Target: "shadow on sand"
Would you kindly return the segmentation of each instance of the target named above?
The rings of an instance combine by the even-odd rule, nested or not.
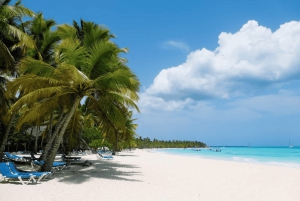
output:
[[[112,160],[103,160],[89,160],[94,165],[90,166],[83,166],[71,165],[69,169],[63,170],[60,172],[55,172],[52,177],[59,179],[59,182],[63,182],[76,184],[80,184],[86,182],[91,178],[97,178],[108,179],[128,181],[138,182],[141,180],[131,179],[130,180],[130,176],[136,175],[140,175],[141,173],[137,171],[132,171],[138,168],[137,166],[121,164],[116,161]]]

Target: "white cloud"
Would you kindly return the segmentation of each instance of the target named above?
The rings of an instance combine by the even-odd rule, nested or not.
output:
[[[179,105],[183,106],[187,102],[194,100],[201,100],[212,97],[223,98],[239,97],[254,94],[263,87],[276,83],[281,83],[293,79],[300,79],[300,59],[299,55],[300,49],[300,22],[294,21],[281,25],[279,29],[273,32],[268,28],[261,26],[255,21],[248,21],[237,33],[226,33],[224,32],[219,35],[219,45],[213,52],[204,48],[191,52],[184,63],[175,67],[164,69],[157,75],[152,85],[145,90],[145,96],[162,101],[163,100],[181,100]],[[180,43],[168,43],[170,47],[181,47]],[[168,107],[173,108],[180,107],[174,103]]]
[[[244,106],[243,103],[248,101],[246,99],[239,102],[232,102],[232,101],[220,103],[217,107],[215,103],[208,101],[194,101],[190,99],[183,101],[169,101],[161,99],[161,98],[142,96],[139,103],[139,107],[143,116],[151,119],[151,118],[155,119],[163,124],[168,121],[175,122],[180,118],[182,119],[178,122],[186,121],[197,122],[211,122],[246,121],[254,119],[258,119],[262,117],[262,112],[265,112],[266,108],[254,109],[255,105],[254,102],[251,108],[250,106],[250,101],[247,106]]]
[[[151,96],[146,95],[148,94],[142,93],[140,96],[139,106],[141,110],[142,113],[144,113],[156,111],[160,112],[163,111],[179,111],[189,106],[194,104],[194,102],[192,99],[188,99],[181,101],[176,100],[172,101],[167,101],[159,97]]]
[[[195,101],[191,99],[187,99],[183,101],[176,101],[174,100],[170,101],[155,97],[142,94],[139,106],[142,114],[153,115],[157,118],[156,115],[159,114],[159,116],[169,115],[168,119],[162,119],[159,121],[167,121],[172,118],[179,117],[193,121],[204,121],[224,122],[231,121],[235,122],[252,120],[274,116],[281,116],[298,115],[300,112],[300,95],[296,94],[291,91],[280,91],[279,93],[264,95],[233,100],[227,100],[219,102],[209,101]]]
[[[190,50],[189,46],[186,44],[182,42],[177,41],[173,41],[172,40],[168,41],[164,43],[163,44],[163,48],[168,49],[178,49],[182,51],[183,52],[189,52]]]

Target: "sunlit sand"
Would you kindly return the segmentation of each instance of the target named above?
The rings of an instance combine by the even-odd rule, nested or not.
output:
[[[283,201],[300,201],[300,169],[247,163],[213,160],[194,157],[170,155],[159,153],[155,153],[150,150],[136,150],[134,151],[122,152],[111,160],[106,160],[98,159],[95,154],[83,156],[81,160],[90,160],[93,164],[91,167],[75,165],[68,169],[54,174],[52,179],[38,184],[30,184],[26,186],[9,183],[0,184],[0,200],[20,200],[24,201],[45,200],[70,200],[74,201],[91,200],[98,200],[151,201],[158,200],[221,201]]]

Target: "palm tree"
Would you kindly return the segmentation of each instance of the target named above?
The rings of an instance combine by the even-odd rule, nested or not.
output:
[[[23,38],[27,38],[27,40],[35,41],[35,44],[33,46],[29,46],[26,50],[22,50],[23,54],[29,55],[34,58],[42,60],[50,64],[54,65],[54,46],[60,39],[57,34],[57,32],[51,30],[55,23],[53,20],[45,20],[42,14],[38,13],[33,20],[22,24],[22,30],[29,35],[24,34]],[[18,41],[13,47],[20,50],[23,45],[22,41]],[[26,69],[25,71],[18,73],[27,73]],[[38,122],[38,126],[39,125],[44,122]],[[48,121],[49,125],[53,121]],[[31,125],[34,126],[37,122],[36,122]],[[17,114],[11,113],[15,116]],[[14,118],[11,118],[12,122]]]
[[[8,108],[9,103],[5,96],[5,91],[6,93],[5,87],[5,83],[8,81],[5,78],[0,76],[0,136],[2,136],[5,131],[5,119]]]
[[[24,32],[23,28],[22,17],[33,17],[34,13],[30,10],[21,5],[21,1],[17,1],[14,5],[9,5],[12,0],[0,0],[0,62],[0,66],[1,70],[7,71],[8,70],[12,71],[16,61],[11,51],[16,47],[28,47],[34,49],[35,45],[34,41]],[[15,46],[17,42],[18,46]]]
[[[125,127],[126,129],[124,135],[122,137],[122,141],[131,148],[131,147],[136,146],[135,139],[138,135],[136,134],[136,130],[138,125],[133,122],[137,120],[138,119],[132,117],[133,112],[132,111],[128,111],[126,117]]]
[[[38,13],[32,20],[28,22],[26,29],[26,31],[31,38],[36,42],[36,49],[31,49],[29,53],[28,51],[29,56],[30,56],[36,59],[41,59],[46,62],[50,64],[54,65],[54,46],[60,41],[60,37],[59,37],[57,32],[52,30],[52,29],[56,24],[54,20],[45,20],[42,13]]]
[[[106,39],[101,38],[102,27],[96,25],[90,26],[94,23],[86,23],[89,29],[85,29],[83,25],[84,35],[82,42],[77,37],[75,28],[67,25],[63,25],[58,28],[58,32],[63,39],[55,50],[55,54],[56,68],[42,61],[31,58],[26,58],[21,61],[21,69],[26,69],[27,74],[20,77],[11,82],[8,86],[8,90],[11,96],[20,93],[25,94],[14,104],[13,109],[17,110],[22,107],[26,106],[30,109],[21,116],[22,122],[32,122],[45,116],[54,110],[60,109],[64,111],[63,116],[55,129],[56,137],[45,163],[42,168],[43,171],[49,171],[58,149],[63,139],[64,134],[73,116],[78,110],[81,101],[83,97],[87,97],[88,101],[88,107],[92,109],[98,109],[97,113],[103,113],[102,117],[107,118],[119,128],[125,127],[125,120],[123,112],[117,104],[138,109],[135,102],[138,100],[139,81],[132,71],[125,64],[125,60],[118,55],[125,50],[119,48],[112,42]]]
[[[32,49],[28,51],[28,55],[36,59],[40,59],[49,64],[55,67],[54,54],[54,48],[60,40],[60,38],[57,33],[57,32],[52,30],[53,26],[56,24],[54,20],[45,20],[42,13],[38,13],[33,20],[28,23],[27,27],[27,32],[36,43],[36,49]],[[54,136],[52,139],[52,132],[53,122],[55,121],[54,117],[59,115],[55,115],[58,111],[54,111],[46,117],[50,119],[43,123],[48,124],[48,128],[47,132],[43,132],[43,139],[47,137],[49,144],[47,150],[49,149],[52,142],[54,141]],[[47,155],[47,151],[46,151],[39,157],[44,160],[46,155]],[[31,68],[28,68],[29,72],[33,72]],[[22,73],[27,74],[27,70]]]
[[[97,109],[94,109],[102,120],[100,126],[99,126],[103,133],[103,135],[104,139],[113,144],[112,154],[115,155],[117,151],[121,148],[117,145],[122,144],[129,144],[134,140],[135,134],[136,136],[135,130],[137,127],[137,125],[132,123],[135,119],[130,118],[132,117],[132,112],[122,105],[119,104],[114,106],[118,108],[117,113],[118,111],[117,115],[116,115],[114,110],[109,110],[109,112],[104,112],[101,108]],[[122,120],[115,121],[111,116],[114,114],[114,116],[117,116],[122,118]]]
[[[33,40],[24,32],[23,26],[22,17],[31,17],[35,14],[30,10],[21,5],[21,1],[17,1],[14,5],[9,5],[12,0],[0,0],[0,77],[2,81],[7,73],[14,74],[16,73],[16,64],[18,60],[22,58],[25,48],[35,48],[35,44]],[[9,112],[9,101],[5,100],[6,108],[1,108],[6,112],[1,114],[0,128],[4,131],[4,135],[1,141],[0,146],[0,160],[2,160],[3,152],[5,148],[6,143],[16,115]],[[7,99],[3,95],[5,94],[3,93],[0,94],[2,100]],[[5,88],[2,82],[1,84],[2,93]],[[7,121],[3,122],[5,118]]]

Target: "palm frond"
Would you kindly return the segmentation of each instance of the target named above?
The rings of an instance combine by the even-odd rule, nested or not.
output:
[[[35,43],[33,39],[28,35],[19,29],[13,26],[9,25],[7,25],[8,29],[8,32],[20,40],[20,44],[24,46],[29,48],[36,49]]]
[[[84,22],[83,25],[83,44],[87,47],[89,47],[95,44],[95,42],[103,41],[107,41],[110,39],[115,37],[114,35],[110,34],[109,29],[103,26],[100,26],[92,22]]]
[[[60,96],[65,95],[70,93],[70,92],[69,88],[65,87],[46,87],[48,88],[44,88],[38,89],[23,96],[12,106],[13,111],[16,111],[24,105],[27,105],[29,108],[37,102],[41,101],[45,101],[49,99],[53,99],[58,98],[55,96]],[[57,103],[55,104],[60,104],[58,103]]]
[[[112,71],[113,66],[117,65],[117,59],[116,55],[118,51],[115,44],[112,43],[107,41],[100,41],[96,43],[95,43],[91,46],[88,47],[89,55],[89,65],[84,66],[82,70],[89,78],[94,79],[108,72]]]
[[[60,38],[64,39],[71,38],[75,38],[76,36],[76,29],[73,27],[69,25],[65,24],[58,26],[57,30],[58,34],[60,37]]]
[[[56,62],[60,64],[61,63],[65,63],[79,67],[83,64],[85,64],[86,56],[86,50],[84,47],[80,47],[80,41],[73,39],[68,38],[64,40],[63,40],[60,45],[56,48],[57,53],[57,57]]]
[[[54,97],[55,98],[45,100],[42,102],[35,103],[30,107],[24,107],[24,111],[21,112],[21,115],[19,119],[18,120],[18,125],[17,127],[19,128],[24,124],[26,123],[31,124],[38,121],[41,122],[45,122],[50,117],[48,117],[50,113],[54,111],[58,108],[60,107],[57,96],[56,98]]]
[[[1,70],[7,71],[9,66],[13,64],[15,60],[14,59],[6,45],[0,40],[0,59],[3,61],[0,61],[0,67],[2,66],[6,67],[3,69]],[[1,21],[0,23],[1,25]]]
[[[58,67],[59,76],[57,73],[58,77],[58,79],[64,79],[70,81],[71,84],[75,86],[75,85],[79,87],[78,89],[81,89],[89,83],[91,83],[87,76],[85,75],[75,67],[75,66],[64,63]]]
[[[114,126],[120,128],[124,128],[125,122],[125,118],[124,114],[122,110],[121,111],[119,106],[118,108],[111,100],[104,97],[98,100],[95,99],[90,97],[92,99],[90,99],[88,107],[93,111],[95,115],[99,117],[99,121],[103,124],[105,123],[106,126]]]
[[[139,91],[139,87],[140,85],[138,80],[134,77],[133,73],[132,73],[126,69],[118,69],[114,71],[107,73],[104,75],[100,76],[94,80],[94,85],[96,88],[100,87],[98,88],[104,87],[108,89],[117,91],[122,88],[126,88],[129,90],[137,92]]]
[[[29,74],[27,74],[15,79],[7,84],[7,96],[10,97],[14,97],[18,96],[19,93],[26,94],[36,91],[35,90],[46,88],[50,88],[53,87],[53,88],[61,86],[65,88],[68,84],[63,80],[59,80],[54,78],[50,78],[40,77],[35,75]]]
[[[20,0],[18,1],[17,1],[13,7],[13,9],[17,15],[21,16],[22,17],[34,17],[35,15],[35,13],[29,9],[25,7],[22,5],[21,4],[21,0]]]
[[[26,57],[20,61],[19,66],[19,71],[23,74],[32,74],[40,76],[50,77],[54,75],[55,69],[49,64],[40,60],[37,60],[30,57]]]

